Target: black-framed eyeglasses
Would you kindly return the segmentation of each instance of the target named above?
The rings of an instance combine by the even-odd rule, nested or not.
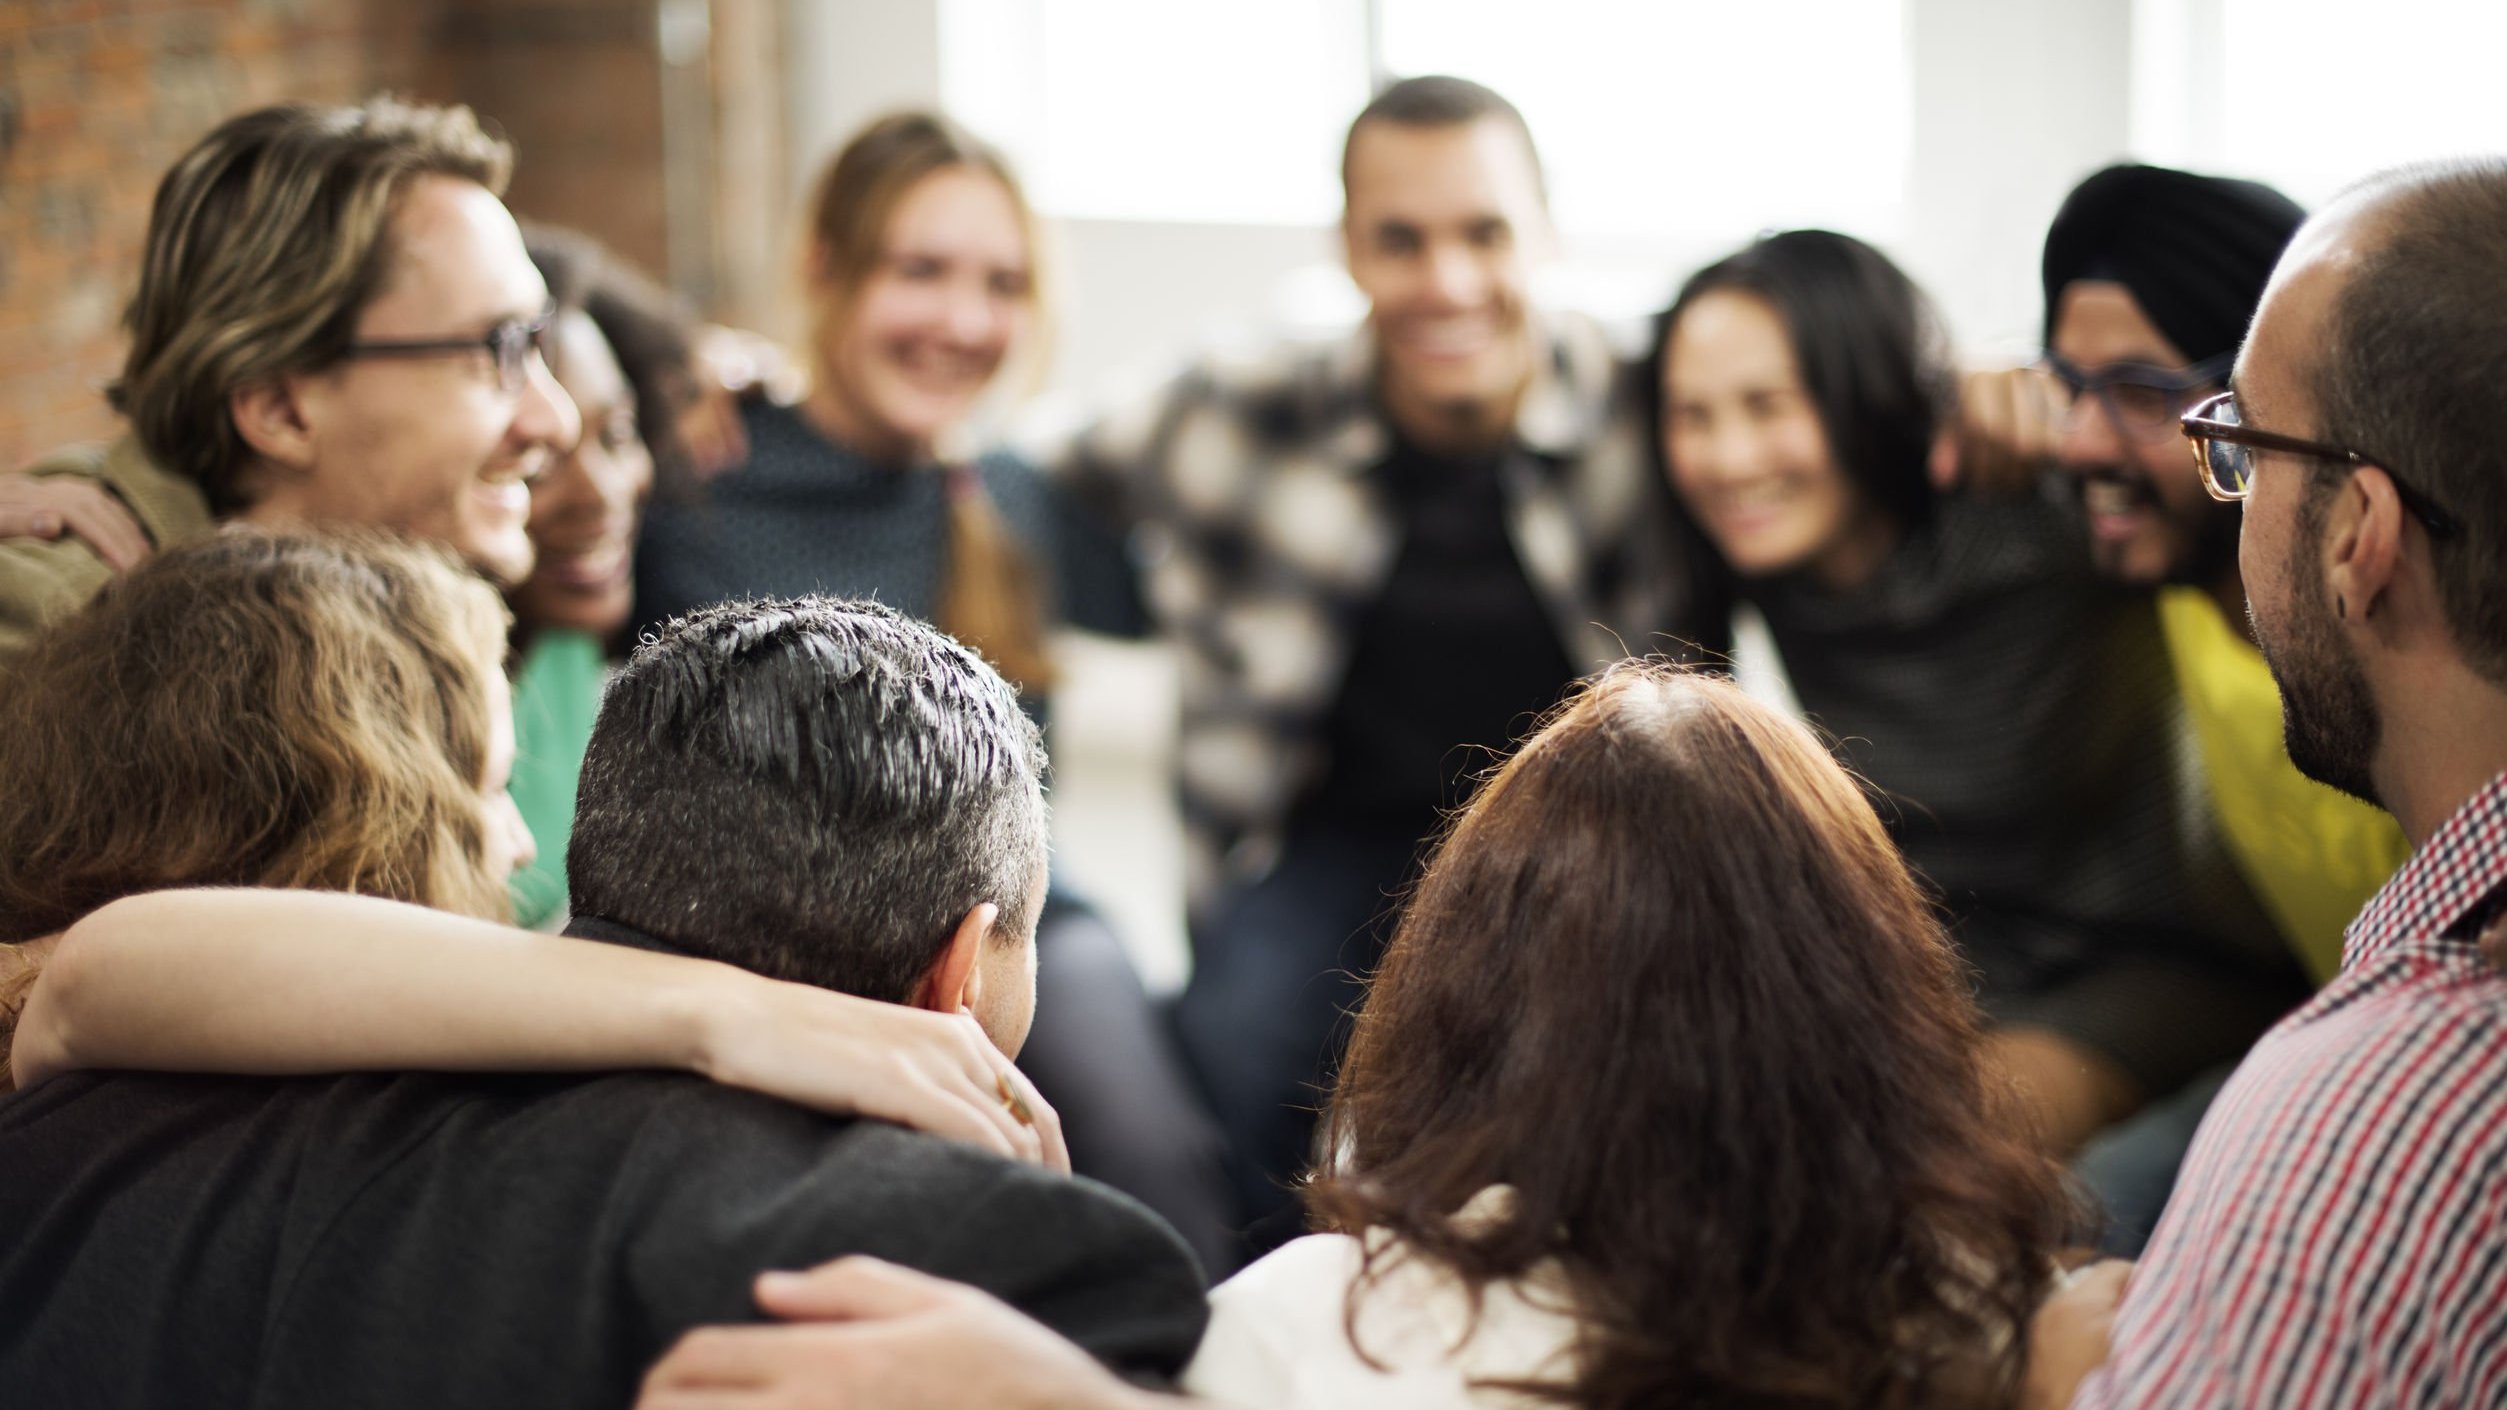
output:
[[[2211,358],[2180,370],[2134,363],[2120,363],[2085,369],[2048,349],[2041,360],[2076,405],[2084,395],[2094,396],[2118,432],[2129,439],[2158,443],[2177,433],[2181,416],[2202,389],[2218,385],[2234,365],[2233,354]]]
[[[2202,401],[2181,418],[2182,434],[2190,441],[2202,485],[2217,500],[2240,503],[2250,496],[2256,451],[2279,452],[2352,466],[2376,465],[2394,486],[2398,499],[2422,522],[2433,538],[2449,538],[2462,532],[2462,520],[2410,486],[2383,461],[2343,447],[2255,429],[2242,424],[2233,393],[2223,393]]]
[[[543,352],[545,336],[553,320],[553,306],[531,319],[507,319],[492,326],[482,335],[468,338],[377,340],[350,343],[340,351],[344,358],[395,358],[449,356],[485,351],[492,361],[501,390],[509,394],[520,392],[527,381],[532,359]]]

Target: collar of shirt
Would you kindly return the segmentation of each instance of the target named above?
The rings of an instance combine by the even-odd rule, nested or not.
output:
[[[2372,899],[2346,930],[2344,970],[2356,969],[2405,941],[2438,937],[2453,928],[2469,912],[2507,882],[2507,774],[2503,774],[2478,791],[2444,822]]]
[[[577,913],[572,916],[562,932],[566,936],[677,956],[696,957],[693,952],[680,945],[641,929],[602,917]]]

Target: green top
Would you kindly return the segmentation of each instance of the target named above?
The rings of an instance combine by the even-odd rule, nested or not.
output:
[[[568,893],[564,861],[581,768],[596,719],[607,669],[600,641],[583,632],[554,630],[533,635],[512,683],[516,754],[509,792],[537,843],[537,860],[513,876],[510,893],[518,922],[540,928],[565,916]]]

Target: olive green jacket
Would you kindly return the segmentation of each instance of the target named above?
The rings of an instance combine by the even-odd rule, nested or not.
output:
[[[47,626],[81,607],[113,576],[112,570],[84,540],[66,532],[57,539],[0,539],[0,672],[5,672]],[[195,481],[162,470],[149,460],[133,438],[125,435],[109,446],[80,445],[57,452],[25,468],[34,476],[73,475],[96,481],[128,507],[155,547],[163,548],[206,531],[213,523],[205,498]]]

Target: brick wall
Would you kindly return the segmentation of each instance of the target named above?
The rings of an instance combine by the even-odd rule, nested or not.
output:
[[[756,244],[719,236],[782,219],[784,192],[761,176],[781,165],[764,151],[716,176],[724,155],[770,140],[780,91],[772,65],[775,0],[0,0],[0,469],[69,441],[109,436],[114,424],[98,393],[121,362],[120,316],[135,278],[150,198],[162,170],[218,121],[240,110],[289,97],[345,102],[385,88],[430,101],[465,101],[506,131],[519,150],[510,201],[520,213],[588,230],[649,269],[736,316],[762,298],[755,277],[724,262],[754,260]],[[672,119],[695,129],[691,139],[666,144],[658,16],[668,6],[696,20],[692,53],[683,22],[677,71],[697,77],[693,103],[683,83]],[[736,36],[738,53],[717,57],[703,46],[714,31]]]
[[[467,103],[515,141],[518,157],[508,200],[522,214],[585,230],[650,271],[667,272],[670,251],[665,193],[661,80],[653,0],[436,0],[426,79],[429,97]]]
[[[97,390],[119,368],[121,309],[129,296],[156,176],[208,128],[235,110],[292,96],[338,101],[384,86],[407,87],[418,51],[413,7],[345,0],[9,0],[0,6],[0,465],[13,465],[60,442],[107,434],[112,424]]]

